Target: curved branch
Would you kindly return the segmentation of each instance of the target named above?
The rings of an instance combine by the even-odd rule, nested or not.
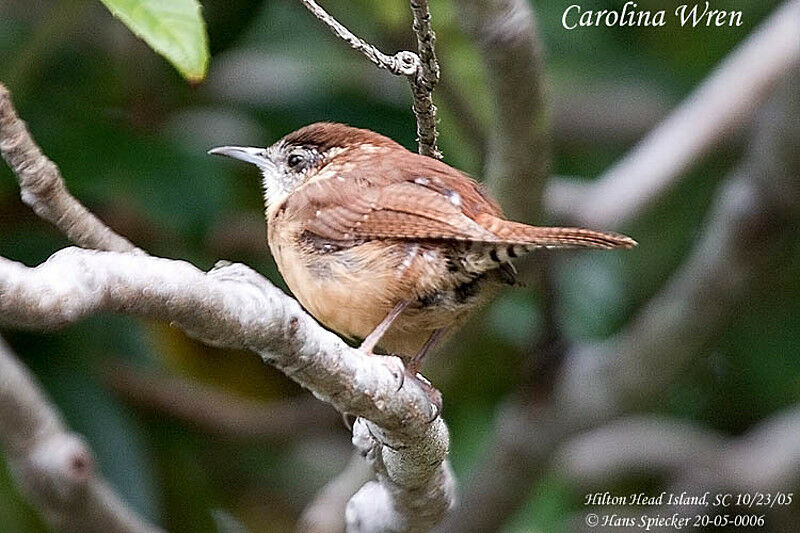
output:
[[[41,329],[62,327],[101,311],[135,314],[168,321],[193,337],[214,346],[251,350],[340,411],[365,418],[357,423],[360,433],[354,432],[354,440],[376,467],[385,499],[365,505],[350,503],[347,520],[352,524],[395,523],[397,532],[435,525],[453,501],[454,491],[446,457],[449,443],[446,426],[421,383],[410,377],[404,378],[404,364],[396,357],[371,356],[346,345],[339,337],[321,327],[290,298],[250,268],[240,264],[222,263],[206,274],[186,262],[141,255],[66,248],[34,269],[0,257],[0,325]],[[420,488],[425,486],[429,498],[417,500]],[[364,438],[367,430],[372,440]]]
[[[38,507],[53,530],[69,532],[92,532],[155,533],[159,529],[146,523],[127,508],[105,481],[94,470],[92,453],[82,439],[65,427],[58,412],[50,404],[32,376],[0,337],[0,444],[6,453],[11,473],[25,493]]]
[[[31,137],[26,125],[17,115],[12,104],[9,91],[0,82],[0,153],[19,180],[21,197],[24,203],[32,208],[35,213],[55,226],[77,245],[88,248],[136,253],[144,253],[126,239],[107,227],[70,194],[66,188],[57,166],[43,154]]]
[[[447,453],[449,438],[447,427],[444,423],[432,423],[425,439],[404,442],[396,439],[394,435],[360,417],[353,426],[353,443],[374,467],[378,481],[365,484],[349,501],[346,512],[349,533],[372,533],[380,531],[428,531],[437,524],[455,502],[455,479],[448,461],[441,461]],[[386,507],[395,509],[393,513],[384,512]],[[406,456],[414,457],[414,461],[409,461]]]

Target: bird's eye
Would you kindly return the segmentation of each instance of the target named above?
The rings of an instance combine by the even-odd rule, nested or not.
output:
[[[297,168],[305,162],[305,158],[302,154],[294,153],[288,156],[287,162],[289,166],[293,168]]]

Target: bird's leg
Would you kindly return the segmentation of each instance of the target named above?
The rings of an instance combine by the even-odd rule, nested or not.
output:
[[[443,327],[435,330],[428,339],[420,350],[409,362],[406,367],[409,372],[413,375],[416,375],[426,354],[432,349],[441,338],[445,332],[447,328]]]
[[[418,373],[419,368],[425,356],[438,342],[446,331],[448,327],[444,327],[435,330],[430,336],[420,350],[408,363],[405,368],[405,372],[420,384],[431,402],[435,407],[435,413],[429,422],[433,422],[439,415],[442,409],[442,398],[441,394],[425,377]]]
[[[387,315],[383,320],[363,341],[359,348],[362,351],[368,354],[372,354],[375,347],[391,326],[393,322],[397,319],[409,303],[407,300],[400,300],[395,306]]]

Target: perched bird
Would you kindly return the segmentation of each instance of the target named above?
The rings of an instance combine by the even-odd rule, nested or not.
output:
[[[254,164],[261,170],[270,248],[284,280],[306,310],[327,327],[350,339],[364,339],[360,348],[370,354],[376,346],[405,358],[414,375],[425,353],[447,331],[462,323],[470,312],[489,299],[499,288],[516,280],[511,260],[538,248],[630,248],[637,243],[627,236],[577,228],[533,226],[506,220],[499,205],[478,182],[441,161],[413,153],[396,142],[372,131],[334,123],[316,123],[297,130],[267,148],[224,146],[208,151]]]

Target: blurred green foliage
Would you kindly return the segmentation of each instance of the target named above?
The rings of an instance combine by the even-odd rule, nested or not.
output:
[[[413,148],[415,129],[406,82],[378,71],[328,32],[295,1],[203,1],[212,54],[208,80],[193,88],[94,1],[31,2],[8,0],[0,8],[0,77],[13,91],[15,104],[45,152],[59,165],[71,191],[113,227],[156,255],[187,259],[205,269],[221,258],[246,262],[284,287],[266,248],[258,180],[253,169],[206,157],[207,147],[229,143],[266,145],[295,128],[319,120],[341,121],[382,132]],[[215,531],[215,517],[230,514],[253,531],[288,531],[311,495],[348,459],[347,435],[344,429],[327,442],[276,447],[217,440],[170,419],[133,410],[110,392],[101,377],[110,360],[163,369],[265,400],[301,394],[299,388],[251,355],[213,350],[187,339],[171,327],[126,317],[99,316],[67,329],[44,335],[11,331],[2,332],[40,379],[72,428],[87,436],[104,474],[137,511],[174,531]],[[654,102],[661,117],[692,90],[778,3],[774,1],[715,0],[714,8],[744,11],[741,28],[595,28],[565,31],[559,19],[571,0],[559,0],[535,4],[547,53],[547,72],[550,97],[604,95],[599,107],[612,115],[629,103]],[[756,289],[699,363],[686,370],[655,409],[666,414],[693,420],[735,434],[800,397],[800,249],[793,249],[791,265]],[[709,155],[667,198],[624,229],[641,243],[631,254],[565,254],[558,276],[559,316],[572,339],[600,338],[614,332],[661,286],[685,257],[696,238],[717,184],[741,154],[741,146],[726,146]],[[539,296],[529,291],[508,291],[451,340],[446,350],[459,358],[431,357],[428,374],[442,389],[452,437],[452,461],[462,480],[480,455],[499,401],[520,382],[520,370],[542,328]],[[491,117],[491,100],[478,51],[460,31],[454,2],[433,0],[433,17],[447,90],[464,99],[483,126]],[[15,180],[6,167],[0,165],[0,255],[31,264],[39,263],[68,242],[19,203]],[[353,31],[388,52],[413,46],[406,1],[328,0],[324,5]],[[580,495],[551,474],[531,489],[530,502],[509,520],[507,532],[552,531],[579,505]],[[553,172],[594,178],[632,146],[630,142],[582,142],[555,135]],[[448,162],[480,177],[483,153],[442,91],[435,96],[441,112],[441,144]],[[0,523],[3,531],[42,532],[42,523],[17,492],[4,468],[0,468]],[[675,2],[639,0],[639,9],[674,9]],[[584,9],[621,7],[623,1],[586,0]]]

